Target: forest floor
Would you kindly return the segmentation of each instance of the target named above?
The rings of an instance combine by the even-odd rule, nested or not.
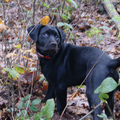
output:
[[[67,14],[67,18],[65,19],[57,14],[53,14],[53,10],[51,13],[50,8],[60,5],[54,1],[48,4],[51,6],[48,8],[39,3],[39,0],[36,0],[35,13],[31,12],[34,8],[32,0],[20,0],[20,3],[16,0],[12,0],[8,2],[9,3],[0,1],[0,17],[4,22],[6,29],[4,33],[0,32],[0,120],[7,120],[14,119],[18,112],[19,114],[18,106],[20,103],[22,97],[23,99],[26,95],[31,94],[30,100],[32,101],[37,98],[41,99],[42,103],[37,106],[39,110],[46,104],[43,101],[47,90],[48,84],[46,80],[40,81],[41,76],[39,64],[37,56],[35,52],[35,45],[32,40],[28,37],[27,30],[26,30],[31,24],[34,18],[34,23],[38,24],[40,20],[43,17],[47,15],[50,17],[50,21],[51,22],[47,23],[55,26],[58,22],[66,22],[70,24],[74,29],[63,28],[67,35],[66,40],[67,43],[71,43],[78,46],[86,46],[97,47],[105,52],[113,59],[120,57],[120,41],[117,37],[118,33],[114,21],[109,18],[108,14],[106,14],[104,10],[99,11],[101,8],[100,3],[90,2],[83,2],[85,1],[77,2],[80,0],[75,0],[78,5],[78,9],[75,9],[73,4],[69,4],[72,6],[71,8],[67,2],[64,7],[66,11],[67,5],[70,10]],[[85,93],[86,89],[86,86],[83,86],[72,100],[68,105],[66,112],[61,120],[78,120],[89,112],[89,107]],[[18,71],[22,69],[23,70],[19,77],[15,79],[10,78],[6,72],[1,72],[5,68],[13,68],[16,66],[20,66]],[[116,91],[115,96],[114,108],[114,112],[115,120],[119,120],[120,116],[120,110],[117,106],[120,101],[120,91]],[[67,98],[69,101],[77,89],[77,87],[68,88]],[[55,106],[55,111],[52,120],[58,120],[60,116],[59,116]],[[12,108],[16,108],[16,112],[9,112],[7,108]],[[34,111],[27,110],[29,116],[34,114]],[[92,116],[88,116],[86,119],[92,120]],[[116,9],[120,9],[120,4],[117,4]],[[47,3],[47,0],[43,1]],[[23,68],[26,69],[24,72]],[[120,69],[117,70],[120,72]],[[32,120],[32,116],[30,119]]]

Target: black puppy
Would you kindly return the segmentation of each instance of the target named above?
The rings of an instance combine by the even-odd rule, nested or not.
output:
[[[59,113],[60,114],[61,114],[66,104],[67,92],[67,87],[73,86],[80,85],[90,70],[96,62],[103,52],[103,51],[100,50],[96,48],[88,47],[81,47],[70,44],[64,42],[66,36],[64,32],[58,28],[57,27],[49,26],[44,26],[40,24],[35,27],[33,26],[32,26],[28,28],[28,32],[30,32],[30,36],[34,41],[36,44],[36,51],[37,51],[40,62],[41,70],[44,75],[48,81],[49,83],[48,91],[45,100],[56,97],[57,101],[57,109]],[[104,53],[86,80],[86,93],[90,107],[91,110],[93,105],[94,106],[100,103],[100,99],[98,98],[98,94],[94,94],[94,91],[101,83],[106,77],[111,77],[116,81],[118,82],[119,77],[116,69],[120,66],[120,58],[112,60],[106,53]],[[109,97],[108,102],[111,109],[112,110],[113,110],[114,98],[114,92],[110,92],[112,93],[109,93]],[[93,112],[94,120],[99,120],[100,118],[96,115],[102,113],[102,111],[101,107],[99,107]],[[107,109],[105,107],[106,113],[109,117],[110,115]]]

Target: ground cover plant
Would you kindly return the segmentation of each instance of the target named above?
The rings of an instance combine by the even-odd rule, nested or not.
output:
[[[0,63],[0,119],[4,120],[15,119],[31,119],[29,120],[47,119],[58,120],[59,116],[56,110],[55,104],[52,99],[45,104],[43,101],[48,87],[48,83],[44,76],[40,73],[40,69],[38,59],[35,50],[35,45],[32,40],[27,36],[29,36],[26,29],[33,24],[38,25],[44,16],[49,16],[49,21],[47,24],[55,26],[56,24],[59,28],[63,29],[67,36],[65,42],[71,43],[80,46],[87,46],[96,47],[108,53],[111,58],[118,58],[120,55],[120,50],[119,29],[117,28],[115,23],[116,19],[110,18],[109,14],[103,12],[105,9],[101,10],[101,3],[96,0],[33,0],[0,0]],[[86,86],[82,86],[77,93],[69,103],[67,107],[67,111],[62,120],[68,120],[81,119],[85,115],[89,114],[89,108],[86,96],[85,91]],[[120,116],[120,92],[116,91],[115,95],[114,112],[114,116],[115,120],[119,120]],[[78,86],[68,88],[68,93],[67,97],[68,101],[71,99]],[[120,4],[118,0],[115,7],[119,15],[120,14],[119,7],[120,9]],[[101,99],[103,100],[108,97],[106,94],[102,94],[99,90]],[[103,119],[107,119],[104,114],[99,116],[105,118]],[[101,15],[100,9],[103,13]],[[44,25],[46,23],[44,19]]]

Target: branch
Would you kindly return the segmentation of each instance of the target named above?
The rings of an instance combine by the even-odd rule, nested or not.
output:
[[[94,109],[96,109],[104,103],[102,102],[101,102],[96,106],[94,106],[96,107],[92,110],[90,112],[80,119],[78,120],[83,120],[84,119],[88,116],[93,112],[96,110]]]
[[[119,15],[111,1],[112,0],[101,0],[101,3],[103,3],[104,7],[106,10],[111,19],[115,22],[117,29],[118,27],[119,33],[120,31],[120,15]]]

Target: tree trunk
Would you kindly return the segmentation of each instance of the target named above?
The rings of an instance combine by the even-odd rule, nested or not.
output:
[[[111,1],[112,0],[101,0],[101,3],[103,3],[104,7],[106,10],[111,19],[115,22],[116,26],[117,27],[119,31],[119,35],[120,35],[120,15],[119,15]],[[119,36],[119,37],[120,37],[120,36]]]

